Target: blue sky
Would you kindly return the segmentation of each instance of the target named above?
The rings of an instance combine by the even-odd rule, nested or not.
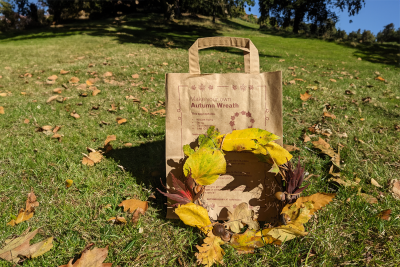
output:
[[[400,25],[400,0],[365,0],[365,7],[362,8],[356,16],[349,17],[347,12],[340,12],[340,9],[336,12],[339,17],[339,21],[336,25],[336,27],[346,31],[348,33],[352,31],[356,31],[359,29],[364,30],[369,30],[376,35],[380,31],[381,31],[386,24],[394,23],[396,30]],[[251,7],[251,11],[246,10],[246,12],[260,16],[259,9],[258,0],[255,0],[256,4],[254,7]],[[350,19],[354,22],[349,23]]]

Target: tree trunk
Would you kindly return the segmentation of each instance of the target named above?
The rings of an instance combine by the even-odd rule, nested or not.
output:
[[[292,13],[291,10],[288,10],[288,11],[284,19],[284,21],[282,27],[285,28],[289,27],[290,26],[290,22]]]
[[[296,10],[295,13],[295,15],[293,29],[293,33],[297,33],[299,32],[299,28],[300,24],[303,20],[304,16],[304,12],[301,10]]]

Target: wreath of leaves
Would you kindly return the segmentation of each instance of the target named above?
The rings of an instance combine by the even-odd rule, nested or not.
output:
[[[306,236],[304,225],[316,211],[328,204],[334,198],[335,194],[319,193],[306,197],[298,197],[308,186],[300,187],[304,179],[304,169],[298,160],[296,169],[291,162],[292,156],[287,150],[273,142],[281,137],[259,128],[252,128],[241,130],[235,130],[230,133],[223,135],[212,125],[204,135],[200,135],[198,139],[198,146],[193,148],[188,145],[183,146],[184,153],[187,158],[183,167],[183,171],[186,178],[184,183],[172,175],[172,182],[173,188],[166,189],[168,193],[158,191],[176,203],[170,205],[176,207],[175,212],[185,224],[198,228],[207,235],[202,246],[196,246],[199,251],[196,255],[198,263],[211,267],[215,262],[223,263],[224,251],[220,246],[226,244],[231,246],[241,253],[253,253],[255,249],[270,244],[280,245],[284,242],[300,236]],[[254,153],[260,161],[269,163],[272,167],[269,171],[282,176],[285,192],[276,192],[275,196],[286,204],[281,211],[280,221],[268,228],[260,229],[256,216],[253,211],[249,209],[247,203],[242,203],[236,207],[233,213],[228,212],[228,221],[223,223],[211,221],[206,208],[207,206],[202,197],[206,186],[215,182],[219,176],[226,173],[225,151],[245,151]],[[247,224],[247,230],[241,234],[241,230]]]

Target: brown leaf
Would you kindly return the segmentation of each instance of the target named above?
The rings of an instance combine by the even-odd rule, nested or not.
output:
[[[29,119],[25,119],[24,122],[26,124],[27,124],[31,121]]]
[[[55,134],[50,138],[57,139],[58,139],[59,142],[61,142],[62,138],[63,137],[59,134]]]
[[[163,62],[163,65],[167,66],[168,64],[169,63]]]
[[[62,88],[55,88],[54,90],[53,88],[53,93],[56,93],[61,94],[62,90]]]
[[[157,115],[158,114],[162,116],[165,115],[166,112],[165,109],[163,109],[156,111],[150,113],[153,115]]]
[[[54,81],[59,77],[57,75],[53,75],[49,77],[46,79],[53,81]]]
[[[328,79],[332,82],[336,82],[336,80],[334,79]]]
[[[146,212],[148,208],[148,203],[147,201],[143,201],[136,199],[129,199],[121,202],[118,206],[123,206],[124,208],[124,212],[128,212],[132,213],[138,208],[140,208],[144,211],[142,212]]]
[[[139,74],[134,74],[133,73],[132,78],[136,79],[139,78]]]
[[[284,144],[283,147],[289,152],[290,152],[301,150],[299,148],[295,146],[289,145]]]
[[[72,77],[69,81],[69,83],[79,83],[80,79],[76,77]]]
[[[116,139],[116,135],[111,135],[107,136],[107,138],[104,143],[104,145],[107,145],[109,142],[117,140]]]
[[[315,147],[321,150],[321,152],[333,158],[337,156],[337,153],[335,152],[334,151],[328,143],[321,138],[319,136],[319,140],[318,141],[314,141],[312,142]]]
[[[4,107],[2,106],[0,106],[0,114],[5,114]]]
[[[225,226],[230,228],[232,232],[239,233],[240,229],[244,227],[243,223],[244,224],[248,224],[249,229],[259,230],[259,225],[257,221],[253,220],[254,215],[254,211],[250,210],[248,207],[248,203],[243,202],[237,206],[236,207],[232,214],[228,209],[228,217],[229,221],[225,223]]]
[[[61,70],[60,73],[62,75],[68,74],[69,72],[70,71]]]
[[[86,84],[81,84],[77,86],[77,89],[82,90],[86,90],[87,86]]]
[[[395,199],[400,200],[400,180],[394,179],[393,178],[390,182],[389,186],[389,190],[392,194],[392,195]]]
[[[108,246],[104,248],[100,248],[94,247],[92,250],[88,249],[82,252],[82,254],[80,258],[73,264],[72,263],[74,259],[71,259],[67,265],[63,265],[58,267],[111,267],[113,263],[103,263],[106,258],[107,258],[108,252]]]
[[[304,143],[307,142],[311,141],[311,138],[306,134],[304,134],[303,139],[304,139]]]
[[[148,109],[145,107],[141,107],[141,109],[147,113],[148,113]]]
[[[111,109],[108,109],[109,112],[114,112],[118,109],[117,108],[114,104],[111,104]]]
[[[132,221],[133,223],[137,223],[140,217],[140,215],[144,215],[145,213],[145,212],[142,208],[138,207],[135,211],[132,217]]]
[[[328,112],[324,112],[323,114],[325,117],[329,117],[333,119],[336,119],[336,116],[335,115]]]
[[[101,153],[97,151],[92,151],[94,152],[90,152],[88,156],[86,155],[83,157],[82,162],[83,165],[94,166],[95,163],[99,163],[103,157]]]
[[[53,129],[53,133],[57,133],[61,128],[61,126],[57,126]]]
[[[103,74],[103,77],[109,77],[113,76],[112,72],[107,72]]]
[[[0,258],[1,258],[7,261],[16,263],[20,261],[21,257],[34,258],[38,257],[49,251],[53,246],[52,242],[53,240],[53,236],[47,239],[36,244],[30,245],[30,240],[32,240],[38,232],[39,229],[31,232],[27,232],[27,233],[13,239],[9,239],[5,240],[5,245],[0,251]]]
[[[7,93],[0,93],[0,96],[5,97],[7,96]]]
[[[383,220],[388,220],[390,219],[391,209],[386,209],[388,210],[384,210],[380,212],[377,216],[379,218]]]
[[[279,62],[284,62],[286,60],[284,59],[279,59]]]
[[[113,223],[116,224],[126,224],[127,222],[125,218],[124,217],[120,217],[116,216],[118,217],[113,217],[109,219],[108,220],[108,221]]]
[[[26,211],[33,212],[35,207],[39,206],[39,202],[35,201],[37,200],[37,198],[33,191],[33,188],[31,188],[31,192],[29,194],[28,192],[28,197],[26,203]]]
[[[133,102],[141,103],[139,102],[141,102],[138,98],[134,97],[131,95],[129,96],[124,97],[127,99],[125,100],[133,100]]]
[[[289,84],[296,84],[295,80],[291,80],[290,82],[289,80]]]
[[[358,193],[358,194],[362,199],[371,204],[375,204],[378,203],[378,199],[368,194],[362,193]]]
[[[80,115],[76,113],[70,113],[70,116],[75,117],[73,118],[79,119],[80,117]]]
[[[95,82],[95,79],[91,78],[87,80],[86,83],[88,86],[92,86]]]
[[[308,92],[307,90],[304,94],[300,94],[300,99],[303,101],[307,101],[311,96]]]
[[[101,90],[100,90],[95,87],[95,89],[93,89],[92,94],[92,96],[95,96],[101,92]]]

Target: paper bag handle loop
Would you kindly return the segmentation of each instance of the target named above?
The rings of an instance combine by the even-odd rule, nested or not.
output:
[[[260,74],[259,61],[259,56],[258,51],[250,39],[246,38],[226,37],[210,37],[206,38],[201,38],[197,39],[195,43],[190,47],[189,52],[189,74],[200,74],[200,70],[198,50],[214,47],[234,47],[243,50],[244,56],[245,73],[256,74]]]

